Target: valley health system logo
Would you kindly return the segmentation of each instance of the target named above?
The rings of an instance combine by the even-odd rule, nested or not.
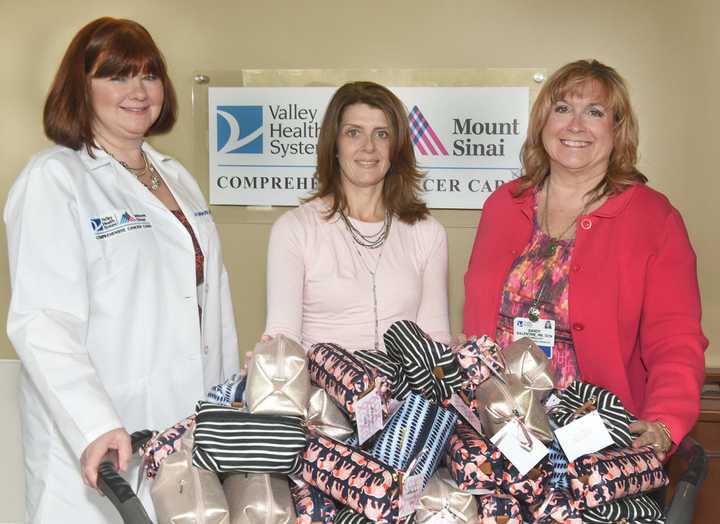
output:
[[[416,104],[412,109],[409,115],[409,119],[412,141],[422,155],[443,156],[448,156],[448,152],[442,143],[432,127],[420,110]]]
[[[217,114],[217,152],[233,154],[263,154],[263,106],[218,106],[216,110]]]

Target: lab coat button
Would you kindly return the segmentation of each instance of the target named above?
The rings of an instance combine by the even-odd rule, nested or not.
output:
[[[207,355],[209,353],[209,349],[208,345],[205,345],[203,348],[203,353]]]

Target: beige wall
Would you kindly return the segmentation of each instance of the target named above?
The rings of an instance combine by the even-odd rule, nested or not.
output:
[[[191,94],[194,71],[224,71],[245,68],[543,68],[549,71],[576,58],[595,57],[617,68],[628,80],[641,124],[641,165],[654,187],[667,194],[683,214],[698,255],[706,334],[715,341],[720,335],[720,277],[715,274],[720,249],[715,226],[720,224],[717,200],[720,184],[710,153],[718,148],[720,112],[716,96],[720,50],[720,8],[715,0],[658,1],[608,0],[603,2],[510,0],[413,0],[347,2],[342,0],[192,1],[105,0],[49,2],[0,0],[0,61],[2,65],[0,143],[0,196],[4,200],[7,190],[31,154],[47,145],[42,133],[41,110],[46,91],[66,45],[81,25],[101,15],[130,17],[146,25],[165,54],[180,98],[180,121],[172,134],[153,141],[159,148],[176,156],[191,169],[204,160],[194,153]],[[242,351],[250,349],[264,324],[264,261],[269,223],[279,212],[271,211],[254,223],[232,223],[216,212],[231,277]],[[459,331],[463,299],[462,278],[478,215],[467,212],[439,212],[441,221],[468,224],[449,228],[451,256],[450,282],[453,329]],[[6,255],[0,256],[0,319],[5,317],[9,295]],[[720,350],[711,345],[706,358],[709,365],[720,366]],[[5,338],[0,343],[0,358],[15,356]]]

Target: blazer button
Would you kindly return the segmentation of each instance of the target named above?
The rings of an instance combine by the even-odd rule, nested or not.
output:
[[[576,331],[583,331],[584,329],[584,324],[580,323],[574,323],[573,325],[573,329]]]

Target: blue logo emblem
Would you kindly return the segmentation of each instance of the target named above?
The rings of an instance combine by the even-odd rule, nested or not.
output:
[[[235,154],[263,154],[263,106],[217,106],[217,152]]]

